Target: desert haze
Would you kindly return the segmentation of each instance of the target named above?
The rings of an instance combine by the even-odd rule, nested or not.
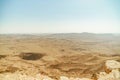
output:
[[[59,80],[58,79],[62,76],[72,77],[75,78],[77,77],[82,78],[89,78],[94,77],[94,74],[96,74],[100,72],[103,72],[105,67],[105,62],[108,60],[113,60],[120,61],[120,35],[110,34],[102,34],[84,33],[63,33],[59,34],[11,34],[1,34],[0,37],[0,80],[6,80],[8,79],[3,79],[4,76],[10,74],[8,75],[17,74],[21,74],[29,76],[34,76],[37,74],[48,76],[50,78]],[[64,77],[62,77],[63,79],[64,80],[68,80]],[[28,80],[26,79],[19,79],[22,80]],[[38,79],[33,79],[36,80]]]

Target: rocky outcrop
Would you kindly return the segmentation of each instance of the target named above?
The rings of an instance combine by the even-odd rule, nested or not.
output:
[[[120,62],[119,62],[112,60],[107,60],[105,64],[105,72],[100,72],[100,73],[95,76],[97,76],[97,80],[120,80]]]
[[[104,68],[105,72],[101,72],[96,74],[92,74],[94,75],[90,78],[92,79],[86,78],[70,78],[63,76],[60,77],[60,80],[120,80],[120,62],[118,62],[114,60],[107,60],[105,63],[105,67]]]
[[[25,74],[15,73],[11,74],[4,74],[0,75],[0,80],[55,80],[49,77],[44,75],[38,74],[34,76],[29,76]]]
[[[94,75],[90,78],[92,79],[86,78],[75,78],[71,77],[69,78],[65,76],[61,76],[59,80],[120,80],[120,62],[118,62],[114,60],[107,60],[105,64],[105,69],[104,70],[106,71],[98,73],[96,74],[92,74]],[[18,73],[8,73],[4,74],[0,74],[0,80],[56,80],[44,75],[38,74],[34,76],[29,76],[24,74]]]

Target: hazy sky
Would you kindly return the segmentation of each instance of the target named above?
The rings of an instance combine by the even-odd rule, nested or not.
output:
[[[0,33],[56,33],[73,32],[71,33],[84,32],[103,33],[120,33],[120,0],[0,0]]]

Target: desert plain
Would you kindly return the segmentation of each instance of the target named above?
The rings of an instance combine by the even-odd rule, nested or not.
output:
[[[102,34],[84,33],[63,33],[59,34],[1,34],[0,37],[0,74],[8,74],[18,73],[33,76],[40,73],[41,74],[46,75],[52,78],[57,79],[61,76],[74,77],[78,77],[83,78],[81,77],[91,78],[92,75],[99,72],[104,71],[104,65],[106,60],[113,60],[120,61],[120,34]]]

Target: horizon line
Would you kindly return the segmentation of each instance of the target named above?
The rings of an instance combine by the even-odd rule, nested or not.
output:
[[[118,33],[119,32],[115,33],[101,33],[89,32],[55,32],[57,33],[53,32],[48,32],[50,33],[44,32],[45,33],[40,32],[42,33],[0,33],[0,35],[3,34],[21,34],[19,35],[26,34],[30,35],[39,34],[83,34],[81,33],[88,34],[120,34],[120,32]]]

